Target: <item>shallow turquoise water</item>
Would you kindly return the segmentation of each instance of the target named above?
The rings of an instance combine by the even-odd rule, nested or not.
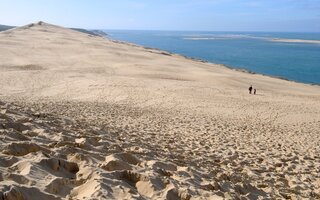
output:
[[[143,31],[105,30],[111,38],[130,42],[149,47],[156,48],[183,55],[208,61],[210,62],[223,64],[233,68],[242,68],[254,72],[273,76],[282,77],[290,80],[307,83],[320,84],[320,44],[274,42],[270,40],[274,38],[291,39],[316,40],[320,40],[320,33],[280,33],[228,32],[186,32],[164,31]]]

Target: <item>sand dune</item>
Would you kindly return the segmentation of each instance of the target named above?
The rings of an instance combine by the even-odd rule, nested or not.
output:
[[[320,40],[311,40],[295,39],[287,39],[275,38],[270,41],[276,42],[291,43],[303,43],[316,44],[320,44]]]
[[[182,56],[96,36],[89,35],[65,28],[44,23],[35,23],[0,33],[0,138],[0,199],[171,199],[320,199],[320,87],[292,82],[256,74],[251,74],[229,69],[222,66],[189,59]],[[257,90],[257,95],[249,95],[247,89],[251,83]]]
[[[237,39],[241,39],[245,38],[252,39],[256,39],[265,40],[273,42],[292,43],[297,43],[316,44],[320,44],[320,40],[312,40],[300,39],[280,38],[262,37],[263,36],[257,37],[259,36],[254,36],[243,34],[238,35],[232,34],[213,35],[207,34],[209,35],[203,34],[201,35],[193,35],[187,36],[184,38],[182,39],[189,40],[218,40]]]

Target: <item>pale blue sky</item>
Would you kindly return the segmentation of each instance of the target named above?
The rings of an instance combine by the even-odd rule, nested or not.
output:
[[[102,29],[168,30],[197,30],[220,31],[267,31],[320,32],[320,0],[157,0],[52,0],[0,0],[0,24],[13,25],[23,25],[40,20],[59,25],[70,27],[76,27]]]

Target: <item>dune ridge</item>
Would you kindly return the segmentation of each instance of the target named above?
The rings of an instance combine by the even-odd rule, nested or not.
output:
[[[0,198],[5,199],[191,199],[320,199],[320,141],[319,137],[320,111],[320,87],[287,81],[261,75],[232,70],[222,66],[189,59],[162,51],[91,35],[42,22],[13,29],[0,33],[0,107]],[[251,83],[257,90],[257,95],[249,95],[247,89]]]

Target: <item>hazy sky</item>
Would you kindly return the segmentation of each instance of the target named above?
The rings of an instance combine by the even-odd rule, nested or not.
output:
[[[24,25],[33,22],[42,20],[46,22],[69,27],[95,28],[102,29],[131,29],[154,30],[197,30],[220,31],[296,31],[303,32],[305,31],[320,32],[320,0],[0,0],[0,24],[13,25]]]

